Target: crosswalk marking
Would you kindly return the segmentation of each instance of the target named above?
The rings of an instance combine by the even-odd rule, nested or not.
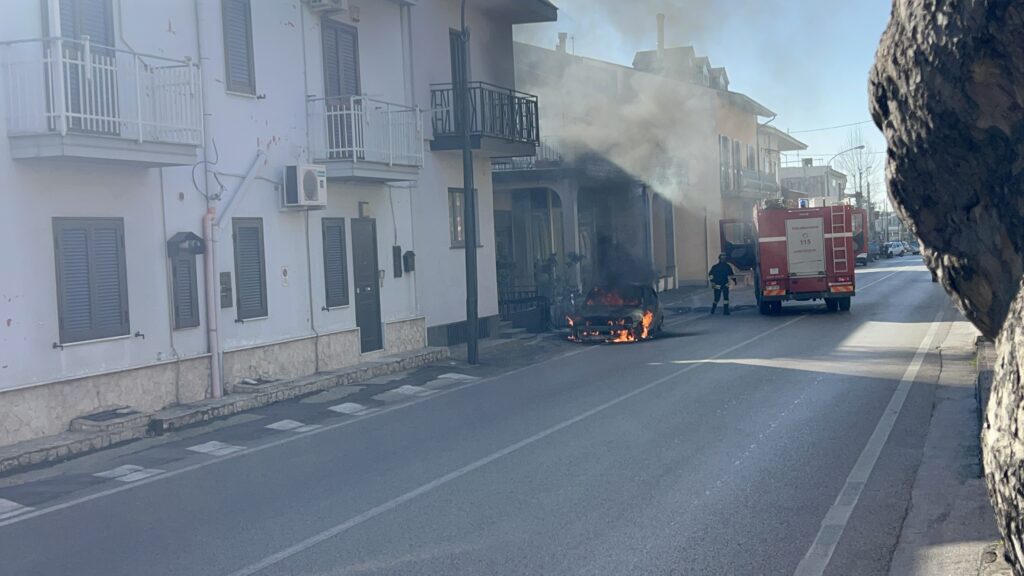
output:
[[[187,448],[188,450],[215,456],[223,456],[240,451],[245,450],[245,447],[232,445],[217,441],[212,441]]]
[[[93,474],[97,477],[109,479],[114,479],[123,482],[132,482],[136,481],[163,473],[165,470],[155,469],[150,469],[135,465],[123,465],[111,470]]]
[[[439,376],[438,378],[457,380],[464,381],[473,381],[481,379],[476,376],[472,376],[464,374],[458,373],[447,373]]]
[[[437,391],[417,386],[409,385],[404,385],[392,391],[401,394],[413,396],[424,396],[432,394]]]

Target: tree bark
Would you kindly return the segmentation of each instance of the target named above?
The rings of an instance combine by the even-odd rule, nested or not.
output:
[[[926,262],[967,317],[988,337],[998,337],[999,358],[982,437],[987,486],[1010,563],[1018,576],[1024,576],[1024,429],[1024,295],[1019,293],[1024,259],[1024,2],[1009,0],[894,0],[891,19],[881,41],[869,85],[872,116],[888,140],[887,174],[890,195],[897,209],[923,243]]]

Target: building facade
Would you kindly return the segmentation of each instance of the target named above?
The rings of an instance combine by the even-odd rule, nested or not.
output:
[[[829,166],[814,165],[812,158],[803,158],[801,166],[784,167],[780,169],[780,176],[783,186],[789,189],[798,191],[811,198],[826,198],[830,200],[839,201],[843,200],[847,182],[847,175]]]
[[[150,410],[206,398],[245,379],[285,379],[342,367],[386,354],[459,340],[458,322],[465,319],[464,258],[458,244],[462,220],[455,209],[462,186],[461,155],[452,150],[451,99],[453,28],[460,26],[457,0],[353,0],[349,2],[253,2],[249,0],[175,0],[142,6],[125,0],[45,0],[19,0],[0,23],[0,70],[5,121],[0,136],[0,180],[6,184],[0,231],[7,243],[24,247],[1,257],[8,273],[0,284],[0,445],[57,433],[75,417],[114,405]],[[516,1],[471,0],[466,15],[471,29],[471,79],[513,89],[512,24],[555,18],[555,8],[544,0]],[[488,118],[475,125],[480,222],[481,318],[497,315],[489,154],[497,153],[488,138],[527,150],[536,143],[536,119],[513,138],[480,133]]]

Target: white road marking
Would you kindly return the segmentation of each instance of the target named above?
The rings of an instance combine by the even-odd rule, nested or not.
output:
[[[238,452],[219,459],[202,461],[153,477],[134,483],[114,487],[39,509],[34,509],[16,518],[6,519],[0,518],[0,528],[34,518],[46,515],[110,496],[154,482],[164,480],[227,461],[244,455],[272,449],[306,437],[305,435],[290,435],[280,439]],[[522,366],[513,370],[476,381],[457,385],[432,396],[418,398],[410,402],[398,404],[384,408],[368,410],[357,417],[323,427],[310,435],[331,431],[355,424],[367,418],[406,409],[424,402],[495,380],[508,377],[555,362],[563,361],[570,357],[583,354],[597,349],[595,346],[572,350],[531,365]]]
[[[574,417],[500,450],[436,479],[322,532],[230,574],[230,576],[251,576],[290,557],[349,530],[363,523],[476,470],[488,464],[524,448],[592,416],[600,413],[633,397],[671,380],[702,365],[691,364]],[[707,360],[713,360],[731,353],[747,345],[804,319],[809,316],[798,316],[722,351]]]
[[[319,429],[323,427],[322,425],[304,425],[300,427],[294,429],[291,431],[298,433],[304,433],[313,431]]]
[[[357,416],[366,414],[372,411],[372,410],[361,404],[349,402],[327,408],[330,410],[341,414]]]
[[[426,396],[434,393],[437,391],[417,386],[408,385],[404,385],[392,391],[401,394],[413,396]]]
[[[211,441],[205,443],[187,448],[188,450],[215,456],[224,456],[245,450],[245,447],[227,444],[219,441]]]
[[[155,469],[150,469],[135,465],[123,465],[113,469],[103,472],[93,474],[93,476],[109,479],[115,479],[122,482],[133,482],[163,473],[165,470]]]
[[[936,316],[899,383],[877,425],[834,502],[823,519],[817,536],[794,572],[794,576],[821,576],[827,567],[863,489],[891,432],[926,356],[931,348],[945,311],[943,307]]]
[[[0,520],[23,514],[34,509],[14,502],[6,499],[0,498]]]
[[[265,426],[265,428],[282,431],[288,431],[297,429],[304,426],[304,424],[296,421],[287,419],[280,421]]]
[[[465,381],[470,381],[479,380],[479,377],[467,375],[459,373],[448,373],[438,376],[438,378]]]

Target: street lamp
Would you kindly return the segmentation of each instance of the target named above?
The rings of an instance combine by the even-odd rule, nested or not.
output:
[[[825,179],[825,194],[827,198],[830,194],[830,181],[829,177],[830,165],[833,160],[839,156],[843,154],[857,150],[863,150],[865,147],[865,145],[859,145],[840,152],[831,157],[826,164],[826,169],[824,173]]]
[[[461,1],[461,57],[458,63],[458,76],[453,87],[456,105],[460,107],[459,114],[462,126],[462,143],[464,182],[463,195],[463,219],[466,284],[466,320],[467,362],[472,365],[478,363],[478,305],[476,203],[474,185],[474,174],[470,132],[471,114],[468,58],[469,50],[469,32],[465,19],[466,0]]]

